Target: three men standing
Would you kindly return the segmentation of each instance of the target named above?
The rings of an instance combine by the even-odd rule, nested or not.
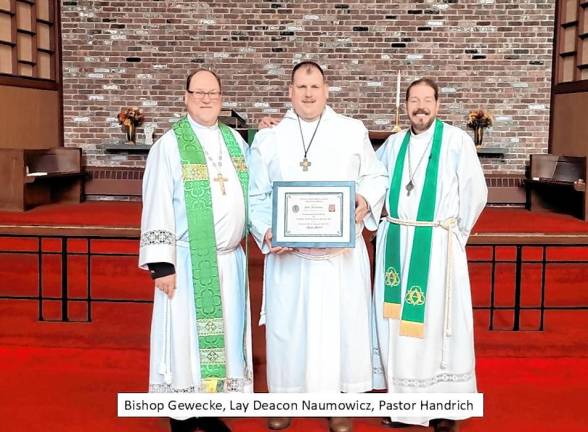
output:
[[[416,80],[407,89],[407,110],[412,128],[389,138],[376,157],[362,122],[335,113],[327,104],[328,86],[319,64],[305,60],[293,68],[289,90],[292,107],[275,127],[259,131],[249,153],[250,179],[244,162],[245,144],[238,134],[217,121],[221,105],[221,80],[211,71],[199,70],[188,77],[185,98],[188,114],[158,141],[149,154],[144,181],[140,265],[151,269],[156,289],[151,336],[150,391],[252,391],[251,341],[245,256],[239,244],[246,233],[248,200],[252,235],[265,255],[263,322],[266,326],[268,387],[271,392],[292,393],[321,392],[363,392],[384,386],[394,393],[476,392],[472,309],[465,246],[471,229],[486,203],[487,188],[472,141],[466,133],[435,118],[439,107],[437,83],[428,79]],[[274,181],[353,181],[356,186],[356,247],[349,249],[290,249],[272,245],[272,190]],[[369,257],[361,234],[364,228],[376,230],[384,201],[387,215],[378,228],[373,321]],[[456,431],[455,419],[396,418],[392,421],[427,425],[431,419],[436,432]],[[350,432],[350,419],[331,418],[329,425],[332,432]],[[287,429],[290,418],[269,419],[270,429]],[[372,360],[371,323],[375,321],[378,349]],[[172,421],[172,431],[191,430],[196,424]],[[228,430],[219,420],[211,430]],[[372,375],[380,368],[384,375]]]

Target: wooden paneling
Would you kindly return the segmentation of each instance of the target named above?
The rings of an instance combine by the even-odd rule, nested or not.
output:
[[[557,91],[557,85],[588,79],[588,3],[584,0],[559,0],[557,6],[557,17],[554,31],[556,35],[554,47],[554,68],[555,72],[554,77],[554,85]]]
[[[51,77],[51,59],[49,54],[41,52],[39,52],[37,59],[37,67],[38,69],[37,74],[39,78],[43,78],[50,79]]]
[[[28,77],[33,77],[33,66],[29,63],[19,63],[18,66],[18,71],[19,75],[25,76]]]
[[[59,2],[55,0],[0,0],[0,116],[1,122],[0,149],[45,149],[63,146],[63,129],[60,72],[61,68],[60,63]]]
[[[557,13],[555,26],[554,57],[554,70],[552,86],[549,153],[564,156],[588,156],[588,123],[586,115],[588,111],[588,0],[558,0],[556,9]]]
[[[51,31],[50,26],[45,24],[39,23],[37,26],[37,45],[39,49],[51,50]]]
[[[12,42],[12,37],[11,26],[12,18],[10,14],[0,13],[0,41],[8,42]]]
[[[2,132],[0,136],[0,148],[16,148],[25,149],[58,147],[62,144],[59,127],[60,119],[60,106],[59,95],[57,91],[43,90],[5,86],[0,86],[0,119],[2,119]]]
[[[562,3],[564,13],[562,15],[562,22],[567,23],[575,21],[577,18],[577,14],[578,0],[563,0]]]
[[[27,79],[23,80],[24,84],[17,82],[19,77],[29,77],[41,80],[51,80],[56,82],[60,79],[59,74],[59,3],[55,0],[41,0],[36,2],[27,0],[5,0],[0,2],[0,45],[3,49],[0,53],[0,72],[12,76],[15,85],[26,87]],[[42,55],[42,61],[38,57]]]
[[[24,30],[33,31],[32,22],[32,8],[30,4],[25,3],[21,2],[17,2],[16,6],[17,28],[20,30]]]
[[[17,37],[18,59],[19,61],[23,61],[32,62],[33,58],[32,47],[32,36],[28,34],[19,33]]]
[[[0,45],[0,73],[11,73],[12,69],[12,47],[5,45]]]
[[[561,70],[560,82],[569,82],[574,80],[575,64],[575,56],[569,56],[567,57],[563,57],[560,64]]]
[[[588,156],[588,124],[586,114],[588,111],[588,92],[581,92],[577,93],[559,94],[553,96],[553,123],[551,153],[560,155],[573,156]]]
[[[47,21],[51,19],[50,14],[50,0],[38,0],[36,1],[37,9],[37,19],[43,20]]]

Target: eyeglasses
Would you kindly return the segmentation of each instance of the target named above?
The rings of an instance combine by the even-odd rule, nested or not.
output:
[[[187,90],[187,92],[197,99],[204,99],[205,96],[208,96],[211,101],[215,101],[219,99],[221,92],[216,90],[206,92],[201,90]]]

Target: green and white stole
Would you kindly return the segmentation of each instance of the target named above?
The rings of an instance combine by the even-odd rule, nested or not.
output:
[[[183,117],[172,126],[178,142],[181,163],[188,225],[189,245],[192,267],[192,280],[196,313],[201,375],[201,387],[203,392],[217,392],[223,390],[226,376],[224,326],[214,227],[211,191],[205,154],[200,143],[187,118]],[[226,125],[219,123],[219,128],[241,184],[246,210],[247,208],[248,186],[249,177],[243,154],[231,131]],[[243,234],[246,235],[247,223]]]
[[[384,318],[401,319],[400,328],[400,335],[424,338],[424,322],[431,250],[432,226],[419,226],[415,227],[409,267],[404,269],[403,274],[408,273],[404,303],[401,299],[402,280],[404,276],[400,271],[401,250],[400,237],[400,225],[396,223],[389,223],[388,227],[385,253],[384,310]],[[443,131],[443,122],[437,119],[435,125],[431,154],[427,165],[423,190],[418,208],[417,221],[433,222],[436,200],[438,170]],[[401,192],[405,158],[411,134],[407,131],[398,154],[389,191],[389,208],[391,217],[398,219],[398,210],[399,196]]]

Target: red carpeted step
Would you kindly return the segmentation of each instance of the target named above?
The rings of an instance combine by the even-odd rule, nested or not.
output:
[[[0,224],[27,225],[82,225],[132,227],[138,227],[140,223],[141,203],[137,202],[111,201],[90,201],[79,204],[56,204],[37,207],[25,212],[12,212],[0,211]],[[541,212],[531,212],[520,208],[488,207],[485,208],[472,232],[476,233],[485,232],[512,232],[579,233],[588,233],[588,225],[582,221],[569,215]]]
[[[145,390],[147,375],[147,356],[144,350],[49,348],[0,347],[0,357],[3,361],[3,378],[0,382],[0,410],[2,430],[36,432],[58,431],[63,432],[168,431],[165,419],[129,419],[116,417],[116,393],[121,392],[140,392]],[[483,358],[478,360],[477,373],[480,391],[485,394],[485,417],[463,421],[461,430],[467,432],[496,430],[505,431],[585,431],[584,418],[577,413],[583,412],[586,388],[588,384],[588,358]],[[233,432],[266,432],[264,419],[229,419]],[[327,431],[326,419],[295,419],[289,432]],[[381,427],[378,419],[359,419],[354,421],[355,432],[367,432],[389,430]],[[417,431],[425,429],[414,427],[406,431]]]
[[[24,212],[14,212],[0,211],[0,224],[27,225],[84,225],[105,226],[136,227],[140,225],[141,203],[135,202],[113,201],[89,201],[78,204],[55,204],[40,206]]]

